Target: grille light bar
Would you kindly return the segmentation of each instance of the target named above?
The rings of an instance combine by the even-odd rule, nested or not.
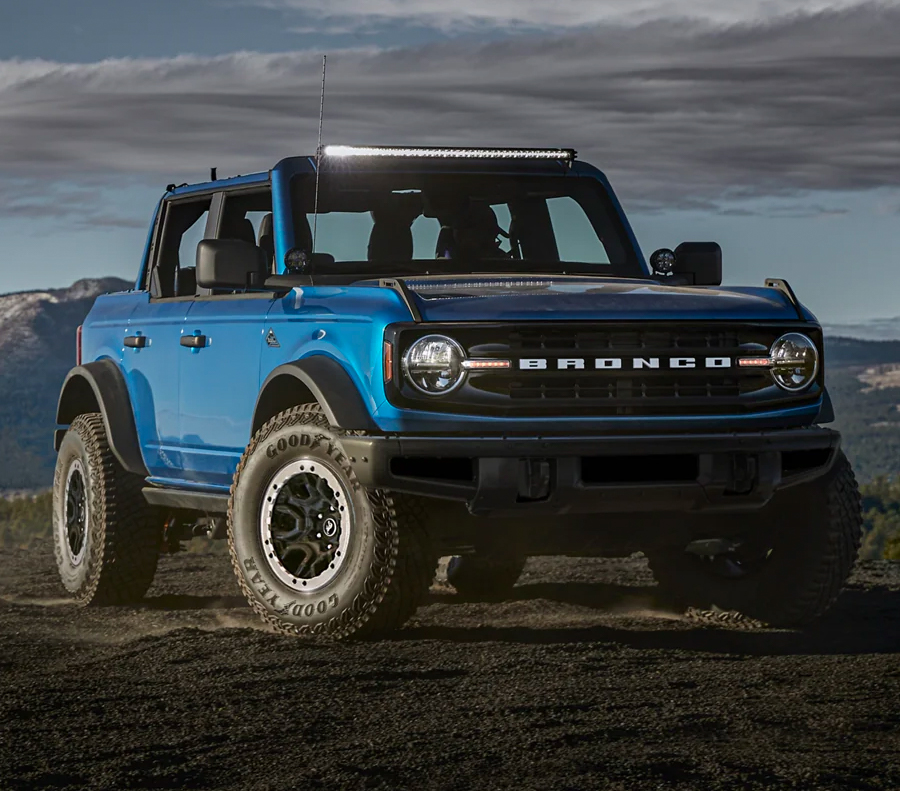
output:
[[[745,357],[743,358],[739,358],[738,363],[740,367],[763,368],[768,368],[772,367],[772,360],[768,357]]]
[[[512,366],[509,360],[495,360],[476,359],[472,360],[466,360],[462,362],[462,367],[467,370],[500,369],[508,369]]]
[[[443,158],[502,159],[552,160],[573,161],[576,156],[575,150],[571,149],[459,148],[428,148],[379,146],[375,147],[331,145],[324,147],[324,154],[329,157],[339,158],[354,157]]]

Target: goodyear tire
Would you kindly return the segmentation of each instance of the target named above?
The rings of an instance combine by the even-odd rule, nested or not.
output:
[[[447,566],[447,581],[455,587],[460,596],[473,600],[497,601],[508,597],[522,573],[527,559],[523,556],[509,555],[495,553],[458,556],[452,556]]]
[[[55,555],[63,586],[82,604],[125,604],[140,600],[153,580],[160,551],[162,524],[161,515],[145,501],[142,493],[143,479],[124,470],[111,452],[101,414],[84,414],[75,419],[66,434],[59,451],[54,480],[53,507],[53,528]]]
[[[862,521],[858,486],[847,458],[841,452],[829,473],[819,481],[780,493],[759,519],[758,529],[773,528],[764,555],[758,551],[748,558],[734,557],[702,558],[677,550],[648,553],[648,560],[664,598],[674,604],[706,610],[714,608],[736,612],[774,626],[798,626],[806,624],[823,614],[835,600],[851,571],[860,545]]]
[[[328,636],[335,639],[378,636],[400,627],[415,610],[427,590],[433,566],[428,550],[428,541],[413,503],[390,495],[387,491],[366,489],[358,481],[341,447],[339,435],[330,428],[318,405],[307,404],[282,412],[261,428],[248,447],[236,472],[229,505],[229,545],[234,569],[240,585],[251,606],[267,623],[288,634]]]

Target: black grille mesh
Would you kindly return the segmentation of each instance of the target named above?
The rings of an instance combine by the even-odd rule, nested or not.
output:
[[[765,354],[776,339],[794,328],[782,325],[705,323],[689,324],[555,324],[547,322],[536,326],[458,325],[439,329],[430,324],[427,333],[444,332],[460,341],[470,358],[511,359],[512,369],[471,371],[464,386],[446,398],[424,400],[402,384],[398,400],[414,402],[418,408],[517,415],[571,414],[576,415],[703,415],[742,414],[788,403],[798,404],[818,398],[821,391],[817,386],[801,394],[789,394],[775,386],[767,370],[736,367],[738,357]],[[558,358],[580,358],[586,360],[586,370],[556,370]],[[595,358],[622,358],[622,369],[592,370]],[[696,357],[697,367],[673,370],[668,364],[671,357]],[[547,370],[519,370],[519,359],[547,359]],[[398,342],[403,349],[426,332],[419,328],[402,332]],[[728,369],[707,368],[703,362],[707,357],[728,358],[734,363]],[[660,368],[633,368],[633,358],[660,359]],[[806,327],[817,343],[821,340]]]

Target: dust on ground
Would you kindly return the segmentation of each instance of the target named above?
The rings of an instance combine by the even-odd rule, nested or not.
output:
[[[532,559],[509,600],[492,604],[464,601],[445,585],[436,587],[410,624],[388,641],[333,644],[278,636],[264,629],[239,595],[227,556],[192,554],[162,558],[155,582],[141,607],[76,608],[62,598],[51,552],[0,551],[0,788],[393,789],[764,789],[900,789],[900,563],[863,562],[834,610],[809,631],[770,630],[723,613],[673,612],[661,607],[644,560]]]

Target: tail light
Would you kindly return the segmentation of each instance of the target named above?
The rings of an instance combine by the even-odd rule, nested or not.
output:
[[[82,335],[83,325],[78,325],[76,332],[76,365],[81,365],[82,361]]]

